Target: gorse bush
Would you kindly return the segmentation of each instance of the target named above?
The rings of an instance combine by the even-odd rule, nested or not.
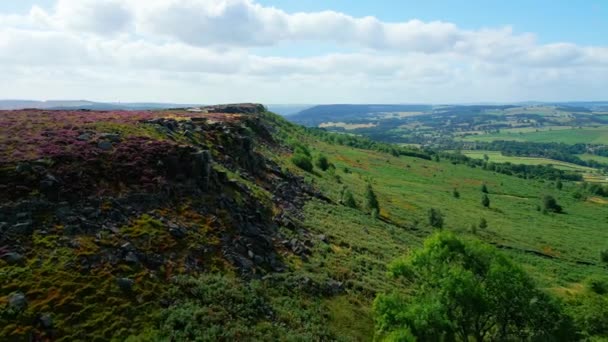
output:
[[[390,337],[393,333],[406,329],[420,341],[521,340],[575,340],[575,330],[567,315],[562,312],[561,305],[546,293],[538,289],[533,281],[522,268],[512,262],[494,248],[476,241],[465,241],[456,237],[451,233],[443,232],[434,235],[425,241],[423,248],[414,252],[406,258],[395,261],[388,268],[392,276],[409,280],[412,285],[407,296],[396,293],[379,295],[374,303],[377,333],[380,337]]]

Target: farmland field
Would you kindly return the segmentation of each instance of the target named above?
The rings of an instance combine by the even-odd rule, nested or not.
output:
[[[481,151],[477,150],[475,151],[462,151],[463,154],[472,158],[483,159],[485,154],[489,157],[489,161],[497,163],[502,163],[509,162],[514,164],[535,165],[552,165],[559,169],[582,172],[595,172],[596,170],[592,168],[556,160],[545,158],[510,156],[506,156],[498,151]]]
[[[582,128],[552,130],[548,131],[512,133],[508,131],[504,132],[489,134],[483,134],[462,138],[466,141],[485,141],[508,140],[527,142],[536,142],[543,143],[560,142],[570,144],[582,143],[599,144],[608,144],[608,127],[584,127]]]

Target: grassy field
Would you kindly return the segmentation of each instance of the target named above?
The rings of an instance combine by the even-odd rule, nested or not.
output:
[[[583,160],[595,160],[595,161],[608,164],[608,157],[601,156],[590,154],[578,154],[580,155],[576,155]]]
[[[388,290],[392,284],[385,276],[386,262],[420,245],[422,240],[433,231],[427,223],[427,211],[431,208],[439,208],[445,216],[445,228],[466,235],[471,235],[470,225],[477,225],[482,217],[488,221],[488,228],[477,230],[476,235],[483,240],[499,247],[525,267],[536,279],[542,287],[561,295],[576,292],[588,276],[607,272],[599,261],[599,253],[608,240],[608,202],[598,198],[579,200],[572,197],[576,184],[566,183],[560,192],[553,183],[521,179],[465,166],[406,157],[394,157],[387,154],[310,141],[314,155],[323,152],[336,167],[336,171],[307,173],[286,162],[285,166],[304,176],[334,201],[338,202],[340,190],[345,186],[353,192],[360,209],[352,209],[339,205],[313,201],[306,206],[304,224],[313,232],[326,235],[331,242],[329,247],[320,247],[307,264],[300,266],[311,271],[321,269],[330,277],[344,282],[354,290],[343,296],[326,301],[331,329],[347,339],[370,340],[372,335],[369,307],[375,293]],[[380,202],[381,220],[373,220],[362,208],[366,181],[371,182]],[[537,210],[545,194],[553,195],[564,208],[566,214],[543,214]],[[490,209],[482,207],[480,186],[485,183],[489,187]],[[460,199],[453,196],[453,189],[459,189]]]
[[[485,154],[489,157],[489,161],[500,163],[510,162],[514,164],[537,165],[552,165],[556,168],[571,171],[590,173],[598,172],[595,169],[571,163],[551,159],[545,158],[526,157],[514,156],[506,156],[498,151],[487,151],[478,150],[474,151],[462,151],[463,154],[472,158],[483,159]]]
[[[516,132],[502,131],[498,133],[469,136],[462,139],[466,141],[485,141],[506,140],[547,143],[548,142],[561,142],[569,144],[581,143],[608,144],[608,127],[587,127],[571,129],[558,129],[544,131]]]

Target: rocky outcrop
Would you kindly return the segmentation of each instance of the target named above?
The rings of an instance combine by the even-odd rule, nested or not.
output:
[[[74,138],[85,149],[80,152],[36,160],[24,160],[12,165],[4,165],[0,176],[4,188],[0,210],[0,248],[5,248],[1,258],[11,264],[22,263],[26,254],[32,255],[32,236],[44,237],[61,234],[56,246],[78,250],[83,248],[78,241],[83,236],[89,238],[98,247],[80,261],[81,270],[89,270],[104,264],[116,266],[122,264],[156,270],[174,263],[184,264],[183,270],[190,272],[205,272],[209,259],[222,258],[235,266],[242,275],[253,276],[284,270],[281,253],[292,253],[305,259],[316,240],[299,228],[299,210],[307,199],[318,194],[301,179],[283,171],[277,164],[258,152],[257,146],[264,145],[268,148],[280,148],[273,139],[271,129],[257,114],[266,110],[261,104],[239,104],[205,107],[205,111],[215,115],[177,118],[173,115],[142,119],[128,125],[141,125],[155,131],[155,137],[131,136],[124,133],[101,133],[90,129],[79,132]],[[153,242],[171,247],[141,249],[129,229],[144,216],[159,224],[153,232],[164,240]],[[277,232],[280,225],[300,234],[301,238],[286,239]],[[236,119],[228,115],[224,121],[219,113],[247,114]],[[187,212],[198,220],[182,217],[187,202]],[[182,249],[180,241],[190,241],[188,248]],[[263,192],[275,194],[268,198],[261,198]],[[147,235],[147,227],[135,227]],[[201,229],[208,231],[203,239]]]

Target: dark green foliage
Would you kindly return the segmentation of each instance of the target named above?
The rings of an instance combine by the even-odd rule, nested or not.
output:
[[[303,154],[309,157],[311,157],[310,149],[301,143],[297,141],[292,141],[294,140],[290,141],[290,145],[293,146],[294,154]]]
[[[430,226],[435,228],[439,228],[439,229],[443,228],[444,222],[444,216],[441,211],[441,210],[435,208],[431,208],[428,212],[428,221]]]
[[[593,292],[600,295],[604,295],[608,294],[608,278],[599,276],[592,276],[586,280],[586,286]]]
[[[287,288],[294,288],[286,278],[284,285],[276,284],[270,289],[261,281],[246,281],[219,274],[206,274],[197,278],[180,276],[174,279],[173,288],[165,295],[173,304],[162,312],[157,340],[188,341],[291,340],[329,340],[334,339],[328,332],[318,307],[313,304],[305,307],[297,301],[298,294]]]
[[[291,160],[292,160],[293,164],[304,170],[308,172],[312,172],[313,168],[312,162],[310,157],[302,153],[298,153],[294,154]]]
[[[484,207],[489,208],[490,204],[490,200],[487,194],[483,194],[482,198],[481,203]]]
[[[486,170],[508,175],[510,175],[525,179],[554,180],[561,179],[575,181],[582,181],[583,178],[580,172],[568,171],[558,169],[550,165],[532,165],[505,163],[501,163],[487,162],[481,159],[472,158],[460,153],[439,153],[443,158],[448,160],[453,164],[463,164],[473,168],[480,167]]]
[[[484,229],[488,227],[487,220],[484,218],[482,218],[480,219],[479,228]]]
[[[373,190],[372,186],[368,183],[366,187],[365,194],[365,206],[368,211],[372,212],[375,210],[377,215],[378,214],[380,207],[379,209],[379,204],[376,195]]]
[[[326,171],[329,167],[330,165],[328,161],[327,157],[321,154],[321,155],[318,156],[315,162],[315,165],[320,169],[323,171]]]
[[[563,209],[557,202],[555,198],[549,195],[547,195],[543,197],[543,209],[547,211],[547,212],[562,213]]]
[[[602,340],[608,338],[608,296],[594,293],[587,293],[578,296],[573,299],[570,310],[576,325],[580,330],[583,336],[588,338],[593,337],[602,337]]]
[[[453,189],[453,197],[456,198],[460,198],[460,194],[458,190],[457,189]]]
[[[357,206],[356,202],[352,193],[348,188],[344,187],[343,188],[341,194],[341,203],[346,206],[352,208],[357,208]]]
[[[556,189],[561,190],[562,190],[563,186],[563,184],[559,178],[556,182]]]
[[[486,183],[482,184],[481,191],[482,192],[487,194],[488,193],[488,189],[486,184],[484,184]]]
[[[454,340],[466,341],[501,340],[571,340],[576,338],[574,329],[568,317],[562,312],[561,305],[548,295],[540,290],[522,268],[516,265],[495,249],[476,241],[462,241],[451,233],[443,232],[435,235],[425,241],[424,248],[416,251],[404,259],[397,260],[390,265],[389,270],[394,277],[404,278],[412,282],[411,295],[389,294],[378,295],[374,303],[378,335],[384,336],[407,327],[417,339],[423,341]]]
[[[600,260],[605,263],[608,264],[608,248],[601,251],[600,252]]]

